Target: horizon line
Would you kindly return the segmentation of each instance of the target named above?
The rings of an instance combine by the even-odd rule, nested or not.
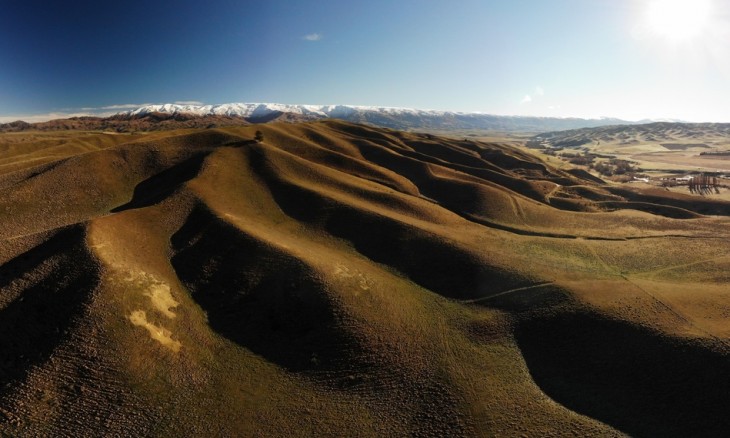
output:
[[[149,106],[173,105],[198,107],[243,104],[299,106],[312,107],[343,106],[364,109],[386,109],[415,110],[429,112],[440,112],[457,114],[490,116],[516,118],[531,118],[564,120],[569,119],[592,120],[608,120],[612,119],[623,122],[638,123],[645,122],[649,123],[658,122],[681,123],[730,123],[728,122],[706,120],[700,121],[693,121],[675,117],[658,117],[626,118],[615,116],[544,115],[526,114],[500,114],[492,112],[427,109],[414,107],[378,105],[334,104],[294,104],[274,102],[233,102],[212,104],[192,100],[161,103],[125,104],[115,104],[96,107],[83,107],[40,113],[0,115],[0,123],[10,123],[20,121],[28,123],[41,123],[49,121],[67,119],[77,117],[99,117],[103,118]]]

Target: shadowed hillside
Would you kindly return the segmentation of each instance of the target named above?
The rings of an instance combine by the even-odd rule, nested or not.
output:
[[[661,191],[622,189],[584,173],[562,171],[508,145],[457,140],[331,121],[114,135],[89,132],[0,134],[0,410],[0,435],[19,436],[717,436],[727,434],[730,396],[724,376],[730,371],[730,249],[730,203]]]

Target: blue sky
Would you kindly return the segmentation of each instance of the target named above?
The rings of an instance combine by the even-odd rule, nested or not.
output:
[[[695,121],[730,121],[730,28],[724,0],[507,0],[493,1],[379,0],[357,1],[161,1],[3,1],[0,11],[0,120],[45,118],[70,114],[115,112],[133,105],[192,101],[205,103],[256,102],[375,105],[522,115],[641,118],[674,118]],[[705,4],[708,12],[690,23],[691,32],[677,32],[677,14],[687,17],[687,4]]]

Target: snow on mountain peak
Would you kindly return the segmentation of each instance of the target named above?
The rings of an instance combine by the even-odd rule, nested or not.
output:
[[[363,123],[395,129],[406,130],[434,129],[441,130],[488,130],[518,132],[544,132],[619,124],[634,124],[616,119],[594,119],[517,116],[500,116],[474,112],[460,112],[388,107],[344,105],[301,105],[270,103],[230,103],[214,105],[166,104],[145,106],[118,114],[122,116],[143,116],[150,113],[158,112],[172,114],[183,113],[204,116],[211,115],[241,117],[251,121],[276,119],[279,114],[287,114],[300,115],[307,119],[337,118],[355,123]]]
[[[139,116],[155,112],[168,113],[185,113],[203,116],[208,115],[216,115],[235,116],[247,118],[256,118],[265,117],[276,112],[297,114],[324,118],[345,116],[360,111],[375,112],[394,115],[405,114],[432,115],[440,115],[449,114],[449,112],[403,108],[342,105],[301,105],[270,103],[230,103],[214,105],[194,105],[172,104],[148,105],[129,111],[118,113],[129,116]]]

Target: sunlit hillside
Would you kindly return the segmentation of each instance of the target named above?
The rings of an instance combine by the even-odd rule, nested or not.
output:
[[[717,436],[728,430],[730,306],[729,203],[713,199],[607,184],[583,171],[559,170],[507,144],[457,140],[331,121],[134,134],[70,133],[11,133],[0,135],[0,351],[0,435],[17,436],[702,436]]]

